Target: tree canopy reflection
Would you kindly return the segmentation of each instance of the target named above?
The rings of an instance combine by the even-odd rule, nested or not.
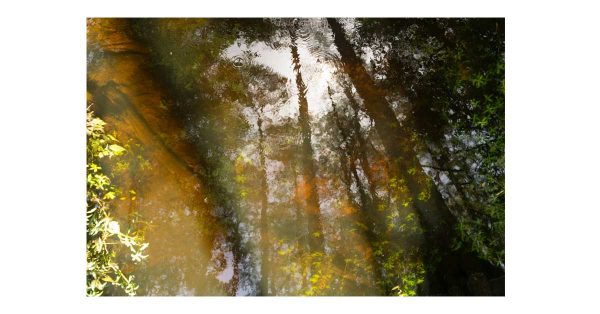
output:
[[[88,204],[91,191],[111,208],[114,222],[138,236],[147,257],[132,264],[125,250],[106,251],[137,286],[126,291],[88,272],[88,284],[108,295],[218,295],[504,295],[504,19],[320,19],[88,19],[88,106],[123,150],[114,156],[92,160],[110,181],[113,199],[88,184]],[[99,240],[88,232],[88,244]],[[88,173],[98,173],[88,165]]]

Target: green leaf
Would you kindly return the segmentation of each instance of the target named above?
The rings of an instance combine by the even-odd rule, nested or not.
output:
[[[115,282],[111,277],[107,275],[108,276],[103,277],[102,280],[106,282]]]
[[[319,280],[320,276],[319,274],[315,274],[310,278],[310,282],[314,284],[315,283]]]
[[[101,170],[101,167],[93,163],[91,163],[90,162],[89,167],[93,172],[97,172],[97,171]]]
[[[125,150],[123,147],[122,147],[116,144],[111,144],[109,147],[109,148],[115,155],[119,155],[126,151]]]
[[[104,199],[108,199],[111,200],[115,198],[116,196],[116,194],[114,192],[110,191],[111,192],[107,192],[104,196]]]

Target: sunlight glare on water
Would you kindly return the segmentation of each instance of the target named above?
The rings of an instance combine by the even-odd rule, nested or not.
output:
[[[302,65],[302,74],[306,85],[312,87],[307,90],[308,107],[311,115],[320,116],[327,111],[330,106],[327,91],[328,84],[331,84],[331,79],[333,72],[333,68],[331,64],[325,61],[324,55],[334,56],[336,52],[329,49],[332,47],[321,47],[319,43],[312,39],[310,27],[315,24],[306,24],[298,30],[298,48]],[[284,45],[279,49],[273,49],[260,42],[249,45],[248,46],[243,39],[235,42],[224,51],[224,56],[233,61],[235,66],[241,66],[243,62],[241,55],[245,52],[255,53],[258,55],[253,61],[262,65],[266,66],[285,77],[292,82],[295,80],[289,47]],[[289,91],[292,96],[281,111],[282,115],[291,115],[297,108],[297,90],[294,84],[289,84]]]
[[[405,19],[241,19],[231,18],[103,19],[87,20],[87,161],[87,295],[307,295],[504,295],[504,154],[503,33],[503,20]],[[455,47],[470,47],[457,53]]]

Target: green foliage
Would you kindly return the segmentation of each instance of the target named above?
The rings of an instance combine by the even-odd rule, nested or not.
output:
[[[418,263],[409,263],[404,269],[401,279],[400,283],[392,288],[392,292],[398,296],[416,296],[418,287],[424,283],[426,271],[422,263],[416,262]]]
[[[386,275],[382,278],[385,295],[412,296],[417,295],[418,289],[424,282],[426,271],[419,248],[423,232],[418,218],[416,214],[401,206],[401,213],[396,212],[388,216],[388,232],[396,233],[396,241],[382,241],[377,243],[374,254],[380,258],[383,262],[383,268]],[[388,255],[383,255],[384,247],[387,247]]]
[[[149,244],[143,242],[143,235],[130,230],[123,232],[118,221],[111,216],[110,201],[116,198],[118,191],[111,183],[110,179],[102,171],[100,160],[107,157],[112,158],[124,154],[125,150],[118,142],[114,135],[107,134],[104,129],[105,122],[94,116],[92,111],[88,107],[87,120],[87,234],[86,256],[87,284],[86,295],[91,296],[99,296],[104,293],[108,284],[121,289],[130,296],[134,296],[138,287],[134,280],[134,276],[125,274],[117,261],[117,257],[123,250],[128,251],[132,263],[138,263],[148,257],[143,253]]]
[[[330,256],[326,256],[323,254],[318,252],[305,255],[306,262],[311,265],[312,273],[309,279],[309,285],[302,295],[308,296],[331,295],[331,283],[334,277],[333,270],[332,260]]]
[[[418,134],[422,145],[417,149],[432,156],[432,163],[439,168],[431,172],[430,177],[443,176],[445,180],[437,178],[435,183],[439,190],[449,196],[449,205],[457,217],[455,248],[463,246],[478,253],[481,257],[500,266],[504,260],[504,102],[505,96],[504,19],[360,19],[358,25],[358,45],[371,47],[376,57],[371,67],[376,76],[382,78],[378,84],[389,94],[408,98],[406,122]],[[409,175],[415,174],[414,169],[408,169]],[[426,199],[427,195],[419,195],[420,200]]]
[[[251,49],[243,52],[244,58],[231,61],[223,51],[229,47],[248,47],[255,40],[266,40],[273,35],[273,25],[257,19],[137,19],[131,21],[133,35],[148,51],[147,65],[156,73],[171,99],[160,101],[159,109],[175,114],[177,124],[185,126],[185,131],[170,135],[166,130],[156,131],[167,147],[175,141],[190,150],[195,174],[202,183],[200,192],[216,226],[205,234],[219,254],[217,272],[223,271],[228,263],[222,251],[232,251],[236,265],[233,289],[253,281],[257,267],[253,263],[264,254],[251,255],[259,245],[254,239],[268,239],[267,260],[271,294],[328,295],[356,293],[413,296],[422,290],[426,271],[435,268],[435,259],[427,259],[423,222],[429,217],[416,211],[418,205],[432,199],[431,184],[435,184],[458,219],[451,249],[469,249],[495,264],[503,264],[504,258],[504,58],[497,21],[386,19],[357,21],[352,43],[371,48],[372,56],[368,70],[397,114],[403,128],[410,129],[401,144],[407,156],[431,157],[432,167],[452,171],[425,173],[415,158],[400,157],[393,162],[382,147],[372,123],[364,119],[361,104],[355,110],[333,83],[341,127],[333,126],[330,114],[312,116],[310,123],[315,140],[311,143],[319,163],[317,169],[318,191],[323,212],[323,227],[321,232],[307,231],[302,196],[306,188],[298,184],[298,171],[302,166],[299,146],[300,132],[297,117],[279,109],[290,104],[288,90],[294,83],[261,64]],[[118,200],[136,200],[136,191],[121,193],[110,181],[119,185],[118,176],[151,169],[154,163],[141,156],[118,158],[135,150],[104,131],[105,123],[89,113],[88,121],[88,295],[111,294],[111,286],[133,295],[137,286],[128,266],[144,261],[147,244],[138,230],[122,232],[122,224],[111,216],[109,206]],[[367,143],[365,148],[351,148],[350,140],[341,142],[339,129],[346,131],[350,138],[361,136]],[[326,240],[326,254],[310,252],[306,240],[316,238]],[[261,221],[262,179],[267,181],[267,221],[263,228]],[[162,265],[182,273],[180,266],[190,264],[200,273],[206,272],[190,259],[175,265]],[[282,36],[267,44],[272,48],[287,40],[287,28],[280,28]],[[389,170],[390,162],[410,165],[400,173]],[[330,47],[326,29],[322,29],[321,46]],[[371,180],[361,160],[370,162],[374,172]],[[193,279],[195,284],[220,290],[202,279]],[[372,221],[360,217],[374,213],[382,216]],[[111,173],[102,169],[107,159],[111,160]],[[179,286],[180,280],[168,278],[169,286]],[[449,154],[445,160],[435,160],[441,151]],[[191,241],[184,247],[202,253]],[[356,119],[360,125],[354,130],[349,119]],[[344,77],[341,68],[331,81]],[[267,159],[268,167],[262,167],[260,155]],[[302,68],[318,71],[318,67],[308,64]],[[339,210],[328,210],[332,203],[339,204]],[[352,178],[349,162],[357,171]],[[433,249],[430,255],[441,255],[439,250]],[[139,178],[149,180],[145,174],[139,173]],[[167,288],[151,282],[164,292]],[[420,187],[415,193],[413,181]],[[455,187],[463,187],[460,196]]]

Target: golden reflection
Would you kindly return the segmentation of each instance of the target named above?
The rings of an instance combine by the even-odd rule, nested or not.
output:
[[[138,266],[124,263],[123,273],[134,274],[138,295],[471,295],[503,295],[503,209],[503,95],[494,84],[503,84],[503,51],[486,49],[475,34],[481,30],[503,48],[503,33],[486,21],[373,19],[91,19],[87,20],[87,104],[106,124],[106,132],[116,138],[126,153],[119,157],[102,159],[101,167],[118,191],[110,204],[122,229],[137,230],[149,244],[146,259]],[[471,43],[489,55],[471,67],[486,65],[478,78],[462,58],[484,58],[461,47]],[[458,105],[475,102],[483,96],[486,110]],[[470,36],[448,37],[449,28]],[[129,259],[118,250],[115,259],[120,262]],[[124,294],[113,288],[105,294]],[[470,123],[477,118],[478,128]]]

